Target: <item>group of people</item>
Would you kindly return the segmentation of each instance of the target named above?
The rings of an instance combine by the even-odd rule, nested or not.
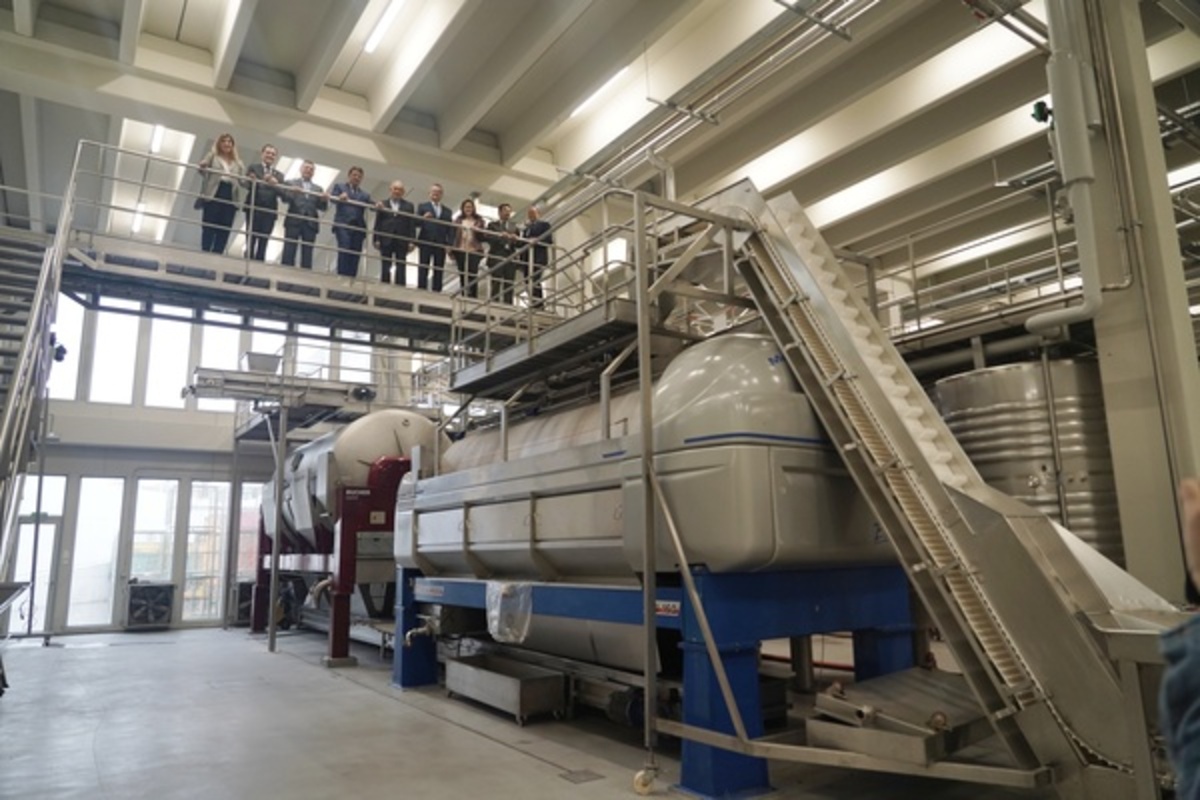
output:
[[[462,293],[477,298],[484,260],[495,298],[512,305],[518,276],[529,285],[530,303],[536,306],[543,302],[542,277],[549,264],[553,238],[550,224],[542,219],[536,206],[529,206],[523,225],[513,218],[512,205],[503,202],[498,208],[496,221],[481,217],[472,198],[462,201],[456,214],[442,202],[444,188],[436,182],[430,188],[428,201],[416,205],[405,199],[406,187],[400,179],[390,183],[388,198],[376,202],[362,186],[363,168],[352,165],[345,180],[325,189],[314,182],[315,164],[303,161],[299,178],[287,181],[275,165],[279,150],[271,144],[263,145],[258,161],[247,166],[240,160],[232,134],[222,134],[198,166],[203,180],[196,207],[202,211],[202,250],[224,254],[238,209],[244,209],[247,227],[247,258],[263,261],[282,204],[285,208],[282,264],[294,267],[299,253],[300,267],[311,270],[321,214],[334,205],[332,229],[337,245],[337,274],[356,278],[364,245],[368,238],[379,252],[382,282],[406,286],[408,256],[414,249],[418,252],[417,288],[441,292],[448,256],[456,263]],[[373,225],[368,225],[368,213],[373,213]]]

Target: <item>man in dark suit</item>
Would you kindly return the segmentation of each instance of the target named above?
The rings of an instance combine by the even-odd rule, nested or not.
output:
[[[416,210],[418,231],[417,236],[419,251],[418,288],[423,289],[431,288],[435,292],[442,292],[444,266],[448,249],[454,245],[457,231],[454,225],[451,210],[442,204],[443,187],[437,183],[433,183],[430,190],[430,200],[419,205]],[[432,287],[428,282],[430,268],[433,268]]]
[[[280,195],[289,208],[284,222],[285,240],[281,263],[288,266],[295,266],[297,243],[301,242],[301,266],[305,269],[312,269],[313,259],[313,243],[319,230],[319,214],[328,207],[323,188],[313,182],[315,167],[314,162],[305,160],[302,164],[300,178],[285,183],[286,190]]]
[[[521,268],[530,284],[530,304],[534,307],[541,307],[543,303],[542,275],[549,264],[550,251],[553,241],[550,223],[540,219],[540,210],[531,204],[527,211],[527,222],[520,236],[531,243],[531,249],[522,253]]]
[[[498,288],[491,288],[490,293],[504,304],[513,304],[514,286],[517,264],[513,257],[517,247],[521,243],[517,235],[518,227],[516,221],[512,219],[512,206],[508,203],[501,203],[498,208],[498,219],[488,224],[485,240],[488,244],[488,269],[493,286],[498,284]]]
[[[267,143],[262,149],[259,163],[249,165],[246,173],[251,182],[244,209],[248,221],[249,231],[248,258],[264,262],[268,241],[276,222],[280,188],[284,178],[283,174],[274,168],[278,153],[276,147]]]
[[[348,170],[346,183],[335,183],[328,194],[335,204],[333,231],[338,248],[337,261],[337,274],[348,277],[356,277],[360,258],[367,231],[366,210],[372,203],[371,196],[360,187],[364,172],[361,167],[353,166]]]
[[[380,251],[381,265],[381,281],[385,283],[393,282],[401,286],[406,285],[406,256],[412,244],[415,225],[413,204],[403,199],[406,191],[403,181],[396,180],[391,183],[389,198],[377,204],[373,236],[375,246]]]

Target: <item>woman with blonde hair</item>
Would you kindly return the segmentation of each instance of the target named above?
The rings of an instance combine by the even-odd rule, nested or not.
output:
[[[202,250],[206,252],[224,253],[238,206],[241,201],[241,192],[244,184],[245,166],[238,156],[233,135],[223,132],[216,140],[211,150],[198,165],[202,179],[201,192],[194,205],[202,210]]]

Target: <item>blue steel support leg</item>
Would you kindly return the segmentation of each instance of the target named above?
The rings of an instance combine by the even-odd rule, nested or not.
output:
[[[395,614],[396,630],[394,645],[393,684],[401,688],[410,688],[435,684],[438,676],[437,671],[436,643],[432,636],[414,636],[410,645],[405,646],[405,634],[420,625],[414,593],[415,580],[422,575],[419,570],[399,568],[397,572],[397,585]]]
[[[730,798],[754,796],[770,791],[767,761],[684,739],[683,745],[680,789],[705,798]],[[734,730],[704,644],[685,641],[681,646],[684,654],[683,718],[685,723],[733,735]],[[763,729],[759,699],[758,670],[758,649],[757,645],[722,648],[721,656],[748,734],[751,738],[762,735]]]
[[[861,681],[907,669],[914,665],[914,650],[913,643],[914,629],[912,625],[898,625],[854,631],[853,636],[853,647],[855,671],[855,680]]]
[[[744,597],[743,586],[737,579],[696,570],[695,579],[728,679],[748,736],[754,738],[763,734],[758,671],[759,642],[757,638],[743,636],[737,622],[739,597]],[[683,744],[680,789],[706,798],[732,798],[753,796],[770,791],[767,760],[685,740]],[[731,734],[735,731],[704,643],[704,639],[689,598],[685,592],[683,600],[683,717],[686,724]]]

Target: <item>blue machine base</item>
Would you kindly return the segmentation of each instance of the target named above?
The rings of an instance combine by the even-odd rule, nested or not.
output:
[[[869,566],[762,573],[711,574],[699,568],[693,572],[702,604],[749,736],[753,738],[763,734],[758,681],[758,652],[763,640],[837,632],[854,632],[856,678],[860,680],[909,668],[914,664],[908,583],[898,566]],[[402,645],[403,633],[418,625],[416,607],[420,602],[486,608],[486,581],[424,578],[415,570],[400,569],[397,582],[397,644],[393,674],[394,685],[405,688],[431,684],[437,681],[436,649],[430,637],[417,637],[409,648]],[[706,650],[694,609],[681,588],[660,588],[657,599],[657,626],[681,631],[683,658],[683,722],[730,735],[735,733]],[[692,795],[709,798],[750,797],[770,790],[766,760],[686,740],[683,745],[680,789]],[[641,625],[643,619],[641,590],[635,588],[535,584],[533,591],[533,614]]]

